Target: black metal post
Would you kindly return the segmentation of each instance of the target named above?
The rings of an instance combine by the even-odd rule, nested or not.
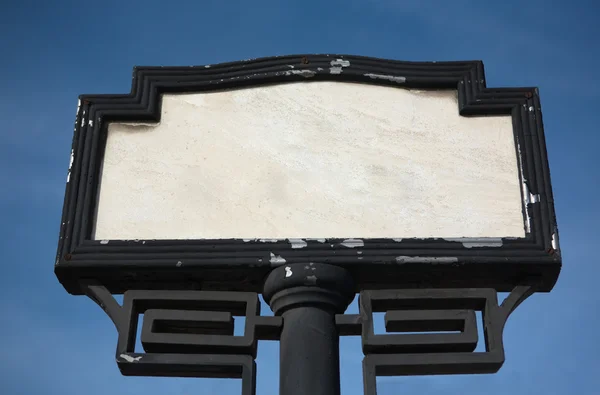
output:
[[[283,327],[280,340],[280,395],[340,395],[339,342],[339,336],[335,323],[335,315],[343,313],[356,294],[352,278],[345,269],[327,264],[308,263],[286,265],[277,268],[270,273],[264,285],[264,298],[275,314],[283,316]]]

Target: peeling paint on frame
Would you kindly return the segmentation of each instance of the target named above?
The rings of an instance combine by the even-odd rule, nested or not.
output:
[[[343,246],[350,248],[364,247],[364,241],[361,239],[347,239],[340,243]]]
[[[529,204],[538,203],[540,199],[540,195],[538,194],[532,194],[530,191],[528,186],[526,182],[524,182],[523,185],[525,195],[526,199],[526,203]]]
[[[315,76],[316,74],[316,72],[312,70],[305,69],[303,70],[291,70],[286,72],[285,74],[289,76],[290,75],[300,75],[306,78],[310,78]]]
[[[303,248],[307,247],[308,243],[305,240],[301,239],[288,239],[289,243],[290,241],[291,247],[292,249],[296,249]]]
[[[134,357],[130,356],[126,354],[120,354],[119,357],[127,362],[129,362],[131,363],[140,361],[142,358],[142,356]]]
[[[71,149],[70,159],[69,166],[69,170],[71,170],[74,162],[74,151],[75,150]]]
[[[557,251],[561,250],[560,249],[559,242],[558,232],[556,229],[552,235],[552,248]]]
[[[438,264],[458,263],[458,257],[431,257],[409,256],[399,256],[395,258],[396,263],[402,264],[407,263],[426,263],[433,264],[440,263]]]
[[[528,205],[530,201],[530,194],[526,182],[523,169],[523,160],[522,156],[521,145],[517,137],[517,152],[519,164],[519,168],[522,186],[523,202],[523,209],[525,213],[526,218],[525,223],[525,227],[526,233],[531,233],[531,217]]]
[[[348,60],[340,59],[335,59],[337,60],[332,60],[330,63],[330,74],[341,74],[344,68],[350,66],[350,62]]]
[[[350,65],[350,61],[342,59],[331,60],[330,65],[333,67],[349,67]]]
[[[406,78],[401,76],[385,75],[379,74],[368,73],[364,75],[372,79],[380,79],[398,83],[404,83],[406,82]]]
[[[454,242],[459,242],[466,248],[489,247],[503,247],[503,242],[502,238],[446,238],[443,240]]]
[[[271,252],[270,255],[270,263],[273,265],[277,265],[284,264],[287,262],[286,259],[285,259],[279,255],[275,255],[275,254]]]

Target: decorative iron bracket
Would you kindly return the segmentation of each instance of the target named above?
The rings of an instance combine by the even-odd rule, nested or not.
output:
[[[92,284],[84,284],[84,292],[101,307],[112,320],[118,332],[118,343],[116,353],[116,362],[122,374],[128,376],[155,376],[221,378],[242,378],[242,395],[255,395],[256,369],[255,359],[258,340],[278,340],[282,325],[282,318],[274,316],[260,316],[260,305],[257,293],[241,292],[182,291],[143,291],[135,290],[125,292],[122,307],[104,286]],[[135,346],[139,314],[145,314],[140,340],[146,353],[135,353]],[[233,316],[245,316],[244,336],[233,336]]]
[[[128,376],[162,376],[242,379],[242,395],[256,395],[256,353],[258,340],[280,340],[284,322],[281,316],[260,316],[260,305],[257,293],[245,292],[181,291],[148,291],[134,290],[125,292],[122,307],[104,286],[90,283],[82,285],[83,291],[103,309],[113,322],[119,333],[116,360],[121,373]],[[359,299],[359,314],[335,314],[335,325],[340,336],[362,336],[364,395],[376,395],[376,376],[494,373],[499,370],[505,359],[502,336],[506,321],[515,308],[535,291],[531,286],[518,286],[499,306],[496,291],[492,289],[442,289],[361,291]],[[482,311],[486,352],[474,352],[478,339],[475,311]],[[409,332],[413,333],[375,334],[373,315],[377,312],[384,312],[386,332]],[[233,316],[245,316],[245,327],[243,336],[233,336]],[[146,353],[135,353],[136,334],[140,314],[145,314],[140,339]],[[425,333],[435,331],[452,331],[455,333]]]
[[[364,291],[360,293],[359,305],[360,313],[353,315],[337,315],[336,320],[340,335],[361,335],[364,355],[363,364],[364,395],[376,395],[376,376],[387,376],[461,374],[496,373],[504,363],[503,330],[509,315],[528,297],[535,292],[530,286],[518,286],[499,306],[496,291],[492,289],[444,289]],[[374,334],[373,316],[374,312],[385,312],[385,326],[387,332],[417,332],[456,331],[459,333],[385,334]],[[482,311],[486,352],[474,352],[478,340],[475,311]]]

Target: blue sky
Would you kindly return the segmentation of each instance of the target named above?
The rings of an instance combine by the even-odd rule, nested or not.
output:
[[[52,274],[77,97],[81,93],[124,93],[129,90],[133,65],[184,65],[207,64],[264,56],[303,53],[342,53],[405,60],[460,60],[481,59],[485,62],[488,86],[538,86],[540,90],[564,261],[564,269],[553,293],[534,295],[512,315],[505,332],[506,363],[497,375],[392,378],[378,381],[381,394],[597,394],[600,386],[599,293],[595,285],[600,277],[597,247],[598,237],[600,179],[599,172],[600,74],[596,71],[600,62],[600,29],[596,23],[600,5],[593,0],[549,1],[537,0],[473,1],[311,0],[299,1],[202,1],[108,0],[99,2],[6,0],[0,5],[0,104],[0,260],[3,269],[0,275],[0,342],[3,357],[0,361],[0,392],[7,395],[62,394],[143,394],[147,395],[238,394],[241,386],[237,380],[122,378],[113,359],[117,335],[109,319],[87,298],[67,295]],[[360,339],[342,339],[342,390],[344,395],[362,394]],[[259,350],[258,395],[277,394],[277,344],[263,343]]]

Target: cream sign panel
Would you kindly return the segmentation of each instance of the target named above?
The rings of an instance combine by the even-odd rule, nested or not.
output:
[[[191,94],[163,94],[160,122],[155,124],[109,122],[105,153],[101,169],[94,237],[98,240],[159,239],[210,239],[233,238],[247,239],[324,238],[395,238],[524,237],[526,226],[511,115],[467,117],[459,115],[456,90],[429,91],[341,82],[322,81],[307,83],[291,83]]]

